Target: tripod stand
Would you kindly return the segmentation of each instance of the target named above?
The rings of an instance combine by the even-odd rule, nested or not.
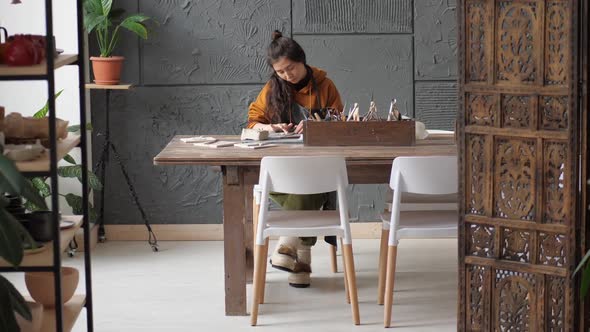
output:
[[[148,232],[148,242],[154,252],[158,252],[158,247],[157,238],[153,232],[146,214],[140,203],[139,198],[130,178],[126,168],[122,161],[119,153],[110,138],[110,107],[109,103],[111,90],[127,90],[131,88],[131,85],[114,85],[110,86],[106,85],[98,86],[94,84],[88,84],[87,87],[91,89],[105,89],[105,113],[106,119],[105,126],[104,141],[102,147],[100,158],[93,168],[95,174],[100,167],[100,179],[103,185],[101,193],[98,228],[99,242],[106,242],[106,235],[104,225],[104,213],[106,184],[106,163],[110,161],[110,151],[112,150],[115,160],[119,166],[124,177],[130,194],[134,204],[137,208],[146,227]]]

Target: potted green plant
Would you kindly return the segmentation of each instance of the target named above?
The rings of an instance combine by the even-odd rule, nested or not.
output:
[[[37,205],[47,209],[44,199],[38,193],[30,181],[23,176],[17,169],[13,161],[0,154],[0,205],[0,256],[13,266],[19,266],[23,258],[25,244],[34,248],[35,243],[28,233],[24,228],[6,209],[9,203],[5,193],[21,196]],[[0,331],[20,331],[15,316],[15,312],[26,320],[31,321],[32,317],[30,309],[25,300],[15,288],[7,279],[0,275],[0,319]]]
[[[78,164],[72,156],[68,154],[62,159],[72,165],[58,166],[57,171],[59,176],[65,178],[76,178],[82,183],[82,177],[83,169],[82,165]],[[67,203],[71,208],[75,215],[82,215],[82,204],[83,200],[81,196],[72,193],[62,194],[58,194],[65,198]],[[31,181],[41,197],[45,199],[51,195],[51,188],[47,181],[48,177],[34,177]],[[87,170],[89,189],[97,191],[102,190],[102,184],[98,177],[91,170]],[[43,118],[47,116],[49,111],[48,101],[47,103],[32,116],[35,118]],[[27,200],[25,204],[26,209],[30,211],[40,211],[44,210],[42,206],[38,206],[31,201]],[[89,213],[90,221],[93,222],[97,219],[97,212],[89,201]],[[71,133],[78,133],[81,129],[81,125],[71,125],[66,130]],[[55,94],[55,101],[62,94],[63,90],[61,90]],[[92,130],[91,123],[86,123],[86,130]]]
[[[150,18],[141,14],[135,14],[122,18],[124,11],[121,9],[112,9],[112,0],[85,0],[83,5],[84,11],[84,23],[85,29],[89,34],[95,32],[100,53],[100,57],[91,57],[92,65],[96,84],[109,85],[114,85],[119,83],[121,70],[124,57],[120,56],[112,56],[113,52],[119,40],[119,33],[121,28],[127,29],[143,39],[147,39],[148,31],[145,24]]]

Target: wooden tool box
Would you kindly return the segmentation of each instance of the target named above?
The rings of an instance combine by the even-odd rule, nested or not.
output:
[[[411,146],[415,144],[415,120],[403,120],[400,121],[306,121],[304,132],[304,146]]]

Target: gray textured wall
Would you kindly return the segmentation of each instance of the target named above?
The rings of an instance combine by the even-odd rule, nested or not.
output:
[[[456,112],[457,65],[455,0],[222,0],[166,0],[144,1],[119,1],[129,12],[141,12],[153,17],[160,23],[147,41],[141,42],[129,34],[123,36],[118,52],[126,57],[123,80],[137,85],[132,91],[112,93],[109,103],[111,110],[111,135],[152,223],[222,223],[221,207],[222,199],[220,175],[204,167],[154,167],[151,160],[176,134],[237,134],[246,121],[248,104],[253,100],[270,74],[264,56],[272,31],[278,29],[293,37],[305,48],[309,64],[326,69],[338,88],[344,101],[359,102],[362,108],[367,108],[372,93],[381,112],[385,115],[390,98],[397,98],[403,111],[425,122],[428,128],[451,129]],[[139,213],[133,204],[118,166],[111,160],[107,167],[106,202],[106,222],[112,224],[134,224],[142,222]],[[360,220],[376,220],[387,193],[386,186],[356,185],[352,191],[351,206],[374,205],[360,209]],[[103,91],[94,91],[92,95],[92,120],[94,124],[94,160],[98,159],[105,123],[104,114],[105,100]]]

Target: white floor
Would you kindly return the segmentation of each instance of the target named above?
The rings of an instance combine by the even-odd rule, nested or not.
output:
[[[249,327],[249,316],[224,317],[223,242],[160,242],[161,252],[153,253],[145,242],[109,242],[99,245],[93,255],[93,278],[95,330],[101,332],[114,331],[201,331],[258,329],[262,331],[375,331],[382,330],[383,307],[376,304],[377,282],[378,240],[356,240],[353,245],[359,292],[361,326],[353,326],[351,319],[350,307],[345,300],[342,273],[334,274],[330,271],[327,245],[323,241],[314,247],[312,265],[312,286],[307,289],[295,289],[288,286],[286,273],[270,268],[267,275],[266,304],[261,305],[258,328]],[[393,311],[393,326],[396,331],[456,331],[457,301],[457,240],[440,240],[402,240],[398,250],[398,261]],[[22,274],[6,274],[19,289],[26,293]],[[73,258],[65,258],[64,264],[82,268],[82,253]],[[84,310],[73,331],[86,331]],[[78,289],[83,292],[82,278]],[[247,292],[250,300],[250,284]]]

